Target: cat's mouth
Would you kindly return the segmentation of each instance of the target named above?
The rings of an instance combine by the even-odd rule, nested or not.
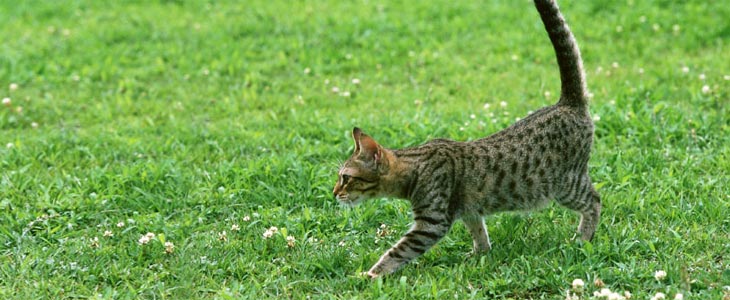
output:
[[[336,198],[340,204],[347,205],[345,206],[353,207],[357,205],[361,202],[363,197],[356,197],[352,198],[351,199],[349,195],[337,195]]]

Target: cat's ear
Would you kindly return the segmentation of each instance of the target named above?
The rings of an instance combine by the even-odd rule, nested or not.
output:
[[[355,150],[354,154],[356,155],[375,162],[379,162],[382,156],[381,147],[376,141],[366,134],[362,132],[361,128],[355,127],[353,129],[352,135],[355,142]]]

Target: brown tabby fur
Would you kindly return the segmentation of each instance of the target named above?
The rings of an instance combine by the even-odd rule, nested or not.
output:
[[[555,50],[561,77],[561,97],[557,104],[539,110],[496,134],[471,142],[458,142],[439,138],[420,146],[400,150],[384,148],[358,128],[353,129],[352,135],[355,142],[355,151],[338,172],[339,178],[333,191],[337,201],[352,205],[364,200],[376,197],[391,197],[407,199],[411,201],[415,224],[366,274],[371,278],[391,273],[412,259],[424,253],[447,233],[455,220],[461,219],[472,236],[474,252],[487,252],[491,247],[483,216],[497,212],[534,209],[543,206],[553,199],[562,205],[579,213],[581,218],[578,230],[584,240],[592,239],[599,220],[601,208],[600,197],[594,189],[588,174],[588,162],[592,146],[594,127],[587,108],[588,96],[578,47],[555,2],[551,0],[534,0]]]

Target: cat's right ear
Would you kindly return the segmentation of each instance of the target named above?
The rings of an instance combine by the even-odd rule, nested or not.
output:
[[[362,132],[361,128],[354,127],[352,132],[353,138],[355,142],[355,148],[354,155],[360,156],[377,163],[379,162],[382,155],[380,145],[376,141],[366,134]]]
[[[355,148],[354,153],[358,153],[360,150],[360,139],[362,135],[362,131],[360,128],[356,127],[354,127],[352,132],[352,136],[355,144]]]

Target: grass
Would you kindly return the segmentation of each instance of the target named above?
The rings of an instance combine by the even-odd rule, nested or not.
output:
[[[604,200],[603,219],[592,244],[571,242],[578,217],[558,206],[526,214],[503,214],[487,217],[494,250],[482,257],[467,257],[472,241],[460,223],[430,252],[391,276],[370,282],[359,277],[412,223],[406,201],[374,200],[353,209],[342,209],[331,197],[337,167],[353,149],[348,132],[357,125],[391,149],[419,144],[437,136],[469,141],[496,132],[530,111],[556,101],[559,85],[553,53],[536,12],[528,1],[453,2],[449,1],[75,1],[0,1],[0,97],[11,101],[0,108],[0,292],[2,299],[160,299],[317,298],[336,299],[461,298],[562,299],[576,277],[586,282],[586,299],[597,289],[592,283],[600,278],[611,291],[630,291],[636,299],[647,299],[658,292],[695,299],[730,299],[730,132],[730,59],[730,28],[726,21],[730,7],[716,1],[563,1],[562,8],[581,45],[592,93],[591,110],[598,122],[590,172]],[[145,245],[138,240],[149,231],[156,236]],[[262,234],[274,225],[279,231],[266,240]],[[653,277],[657,270],[667,271],[662,282]],[[165,253],[165,242],[173,243],[172,253]],[[296,238],[289,248],[286,237]]]

